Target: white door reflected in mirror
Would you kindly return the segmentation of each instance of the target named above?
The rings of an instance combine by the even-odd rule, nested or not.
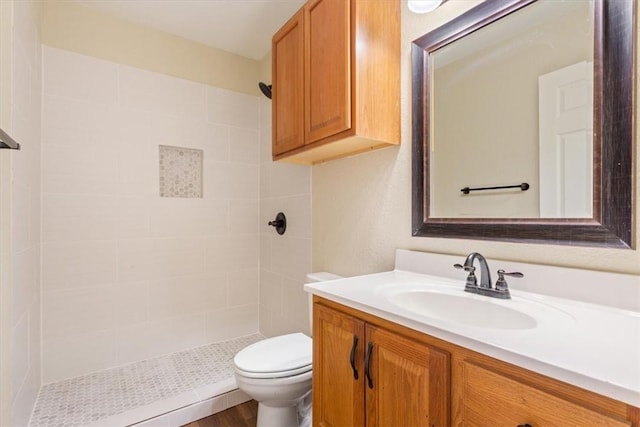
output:
[[[593,142],[593,63],[585,61],[557,70],[539,77],[539,150],[540,218],[591,218],[593,214]]]

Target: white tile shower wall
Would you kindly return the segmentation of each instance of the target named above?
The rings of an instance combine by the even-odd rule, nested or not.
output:
[[[40,223],[41,201],[41,84],[40,5],[34,1],[14,1],[13,5],[12,52],[10,64],[12,80],[11,112],[12,119],[10,133],[21,145],[21,151],[12,152],[12,236],[11,249],[13,280],[12,287],[12,311],[11,340],[12,376],[11,380],[13,424],[17,426],[27,425],[40,385],[41,375],[40,286],[40,248],[41,228]],[[2,310],[8,309],[3,301]]]
[[[271,101],[261,97],[260,104],[260,154],[261,158],[260,179],[260,209],[261,213],[260,232],[260,327],[262,335],[271,336],[293,332],[310,333],[307,295],[303,290],[305,274],[311,271],[311,167],[271,161]],[[284,235],[278,235],[273,228],[267,225],[281,210],[287,216],[287,228]]]
[[[45,46],[43,50],[43,190],[42,253],[43,379],[45,383],[258,331],[260,220],[259,98],[187,81]],[[159,144],[203,150],[203,198],[161,198],[159,194]]]

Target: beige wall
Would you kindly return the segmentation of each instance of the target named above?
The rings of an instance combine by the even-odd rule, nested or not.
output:
[[[630,250],[508,243],[470,240],[411,237],[411,60],[410,55],[411,41],[473,7],[479,1],[450,1],[430,14],[420,15],[410,13],[403,1],[402,20],[402,80],[401,97],[402,119],[402,146],[314,166],[312,183],[313,205],[313,267],[346,275],[353,275],[387,270],[393,268],[395,248],[403,248],[452,254],[463,256],[472,251],[478,251],[491,258],[601,270],[640,274],[640,253],[636,250]],[[640,242],[640,224],[636,217],[636,240]],[[640,178],[640,174],[636,174],[636,184]],[[636,185],[636,192],[640,191],[640,185]],[[640,157],[640,150],[636,150],[636,155]]]
[[[41,93],[40,3],[33,1],[2,1],[0,5],[0,113],[0,126],[22,145],[20,151],[0,150],[0,373],[0,426],[27,426],[41,381],[40,287],[40,204],[41,194],[40,155]]]
[[[49,0],[44,3],[43,44],[147,70],[248,94],[258,95],[257,83],[258,79],[258,62],[176,36],[126,21],[120,18],[65,0]]]

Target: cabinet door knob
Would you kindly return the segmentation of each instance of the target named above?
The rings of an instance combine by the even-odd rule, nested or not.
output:
[[[373,350],[373,343],[369,341],[367,351],[365,357],[365,376],[367,379],[368,386],[371,390],[373,387],[373,382],[371,376],[370,365],[371,361],[371,357]]]
[[[354,380],[358,380],[359,376],[358,375],[358,371],[355,363],[355,359],[357,346],[359,339],[357,335],[354,335],[353,339],[353,343],[350,354],[350,364],[352,368],[353,372]]]

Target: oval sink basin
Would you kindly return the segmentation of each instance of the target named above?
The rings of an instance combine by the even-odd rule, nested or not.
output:
[[[467,297],[463,295],[452,295],[430,291],[411,291],[397,294],[389,297],[390,302],[400,307],[413,312],[445,320],[457,322],[475,326],[502,329],[530,329],[538,326],[535,318],[525,313],[498,304],[490,300],[486,301]]]
[[[375,292],[385,298],[392,304],[400,308],[421,316],[475,327],[508,330],[524,330],[548,326],[552,327],[559,322],[572,321],[572,316],[560,310],[546,304],[532,300],[517,297],[507,300],[498,299],[464,292],[463,287],[457,288],[439,283],[428,284],[420,283],[399,283],[381,287]]]

